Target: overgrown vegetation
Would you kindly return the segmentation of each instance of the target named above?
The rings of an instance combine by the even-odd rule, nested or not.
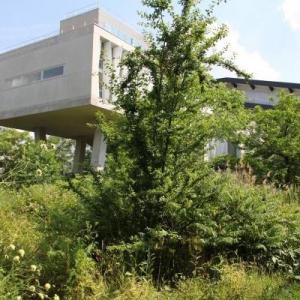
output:
[[[208,10],[200,9],[196,1],[180,0],[174,10],[172,0],[143,0],[148,12],[143,15],[148,32],[148,49],[137,49],[126,57],[122,63],[126,75],[113,86],[117,112],[112,116],[98,115],[99,127],[106,137],[109,147],[105,170],[66,177],[72,145],[53,138],[47,143],[34,143],[28,134],[11,130],[1,131],[0,148],[0,299],[91,299],[267,299],[300,299],[298,283],[300,276],[299,150],[299,99],[292,95],[281,94],[281,100],[274,110],[265,111],[258,108],[250,113],[244,110],[244,95],[215,82],[209,73],[212,66],[221,66],[245,76],[232,62],[224,59],[221,52],[216,52],[215,45],[227,34],[224,26],[214,29],[213,4]],[[210,163],[204,158],[211,140],[226,139],[234,143],[243,143],[246,151],[244,162],[223,156]]]
[[[252,121],[251,126],[248,127],[248,134],[245,141],[247,152],[245,159],[253,168],[257,177],[257,182],[264,182],[273,183],[281,187],[292,185],[300,185],[300,141],[299,137],[300,127],[300,99],[293,94],[289,94],[281,92],[279,97],[279,101],[274,108],[266,111],[259,107],[256,108],[251,117]]]

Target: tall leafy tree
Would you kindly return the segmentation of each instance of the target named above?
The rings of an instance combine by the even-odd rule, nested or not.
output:
[[[259,182],[260,181],[274,182],[277,186],[296,185],[300,185],[300,98],[293,94],[289,94],[281,92],[279,96],[279,102],[272,110],[264,110],[258,106],[252,114],[252,126],[249,127],[246,142],[246,148],[247,150],[246,159],[253,168]]]
[[[233,139],[241,124],[243,117],[243,96],[237,91],[228,89],[214,81],[210,73],[212,67],[220,66],[243,75],[232,61],[225,59],[222,52],[216,50],[217,43],[225,36],[227,31],[224,26],[216,27],[212,15],[212,7],[205,11],[200,10],[198,2],[193,0],[177,1],[173,8],[174,0],[143,0],[144,4],[147,8],[147,13],[142,14],[147,31],[147,48],[138,48],[127,56],[121,64],[126,74],[115,87],[113,91],[116,97],[116,110],[122,114],[116,113],[114,117],[99,116],[100,129],[104,132],[109,146],[109,153],[105,171],[101,176],[95,210],[99,217],[98,234],[105,244],[126,242],[126,249],[139,246],[142,238],[144,253],[151,250],[155,253],[155,266],[158,276],[162,273],[160,261],[164,258],[166,262],[164,272],[175,272],[169,265],[177,257],[190,255],[188,249],[193,237],[199,236],[201,230],[197,225],[202,217],[197,211],[205,197],[209,197],[204,190],[203,181],[211,171],[207,165],[205,158],[208,143],[213,139]]]

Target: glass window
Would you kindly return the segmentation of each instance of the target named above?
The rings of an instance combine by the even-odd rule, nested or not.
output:
[[[43,71],[43,79],[47,79],[63,75],[64,71],[64,66],[57,66],[59,67],[50,68]]]
[[[59,76],[64,74],[64,66],[57,66],[59,67],[55,67],[47,69],[43,71],[39,71],[22,75],[9,79],[6,80],[8,87],[18,87],[30,84],[41,80]]]

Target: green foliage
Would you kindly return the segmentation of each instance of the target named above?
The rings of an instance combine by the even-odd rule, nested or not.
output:
[[[215,172],[211,167],[212,163],[205,161],[204,154],[210,141],[222,138],[233,142],[238,141],[247,120],[243,106],[243,95],[215,82],[209,74],[212,67],[221,66],[241,74],[231,61],[224,59],[221,52],[215,50],[216,43],[226,35],[226,28],[222,26],[214,30],[213,6],[223,1],[214,0],[208,10],[202,13],[194,0],[178,0],[179,10],[173,9],[171,0],[143,0],[149,10],[144,15],[145,25],[150,27],[147,49],[138,49],[127,55],[122,64],[128,73],[114,87],[117,112],[109,115],[99,115],[99,126],[110,145],[105,171],[77,175],[69,180],[69,184],[80,197],[69,191],[65,182],[59,180],[65,166],[56,160],[68,160],[71,145],[55,141],[56,147],[44,143],[34,144],[27,134],[14,131],[1,131],[0,138],[2,181],[4,187],[0,189],[0,299],[22,295],[24,299],[42,298],[37,293],[49,294],[50,299],[55,299],[55,292],[65,299],[85,300],[120,299],[295,299],[300,298],[300,289],[294,282],[300,278],[300,233],[299,194],[297,189],[278,190],[272,185],[254,186],[227,172]],[[263,137],[265,144],[297,161],[299,101],[293,95],[283,95],[280,104],[272,111],[262,112],[258,108],[255,117],[257,121],[253,135],[246,143],[250,150],[247,156],[265,164],[263,153],[257,150]],[[279,173],[271,173],[274,182],[297,183],[297,163],[284,166],[272,154],[271,158]],[[221,158],[212,164],[227,167],[228,158]],[[7,191],[7,183],[19,190]],[[46,291],[44,283],[51,283],[51,290]],[[289,140],[282,134],[284,128]],[[291,143],[283,150],[284,143]],[[266,124],[266,116],[272,121]],[[271,133],[277,135],[274,141]]]
[[[291,185],[292,184],[299,185],[300,181],[300,141],[299,137],[300,133],[300,98],[292,94],[287,94],[281,91],[279,103],[272,110],[264,110],[258,107],[254,111],[252,115],[252,125],[248,130],[248,135],[245,142],[247,151],[246,160],[253,168],[259,182],[272,182],[279,186]]]
[[[41,142],[36,144],[30,137],[28,133],[21,132],[14,130],[0,130],[0,184],[13,187],[19,187],[23,185],[28,185],[36,183],[49,183],[60,179],[64,168],[63,160],[59,159],[62,155],[64,159],[65,157],[61,148],[57,148],[57,144]]]
[[[211,164],[213,168],[217,171],[218,170],[228,170],[226,169],[234,170],[238,168],[240,164],[240,160],[238,157],[231,155],[220,155],[212,159]]]
[[[103,217],[98,219],[97,230],[103,250],[99,250],[99,255],[102,259],[103,270],[110,269],[112,278],[122,280],[122,276],[126,271],[144,276],[154,274],[155,280],[161,275],[164,280],[175,279],[182,274],[190,276],[205,274],[218,278],[218,274],[214,270],[214,266],[225,258],[233,262],[242,261],[257,264],[260,268],[271,271],[279,270],[284,271],[297,278],[299,271],[298,261],[300,257],[299,249],[300,227],[298,199],[297,193],[291,197],[291,191],[280,191],[268,186],[252,186],[239,181],[235,176],[225,173],[219,173],[204,176],[194,188],[194,198],[188,199],[184,198],[176,202],[177,190],[170,191],[162,207],[164,220],[159,224],[143,228],[140,224],[145,212],[141,210],[139,216],[135,211],[132,204],[113,196],[108,200],[97,203],[97,214]],[[105,188],[104,184],[112,184],[104,179],[100,187]],[[109,264],[116,259],[112,266]],[[117,267],[120,264],[121,270]]]
[[[5,190],[1,190],[0,195],[0,216],[1,220],[0,229],[0,240],[2,245],[14,244],[18,250],[21,246],[26,254],[21,261],[21,271],[27,272],[31,265],[35,265],[41,267],[39,281],[42,285],[46,283],[51,283],[52,287],[50,295],[53,297],[56,292],[59,295],[63,295],[67,289],[66,285],[76,265],[76,257],[79,250],[84,248],[83,244],[87,226],[86,223],[89,219],[89,215],[87,211],[80,203],[78,198],[73,194],[67,191],[62,187],[50,185],[37,185],[21,189],[19,192],[9,192]],[[16,282],[15,288],[10,280],[7,280],[7,273],[3,273],[4,277],[1,283],[5,292],[9,289],[19,291],[19,286]],[[12,274],[20,284],[20,288],[27,285],[27,277],[23,280],[23,276],[19,278],[18,272]],[[7,264],[1,254],[0,268],[7,270],[6,266]]]
[[[43,285],[40,280],[42,267],[34,264],[29,266],[24,263],[24,257],[27,255],[24,249],[17,249],[14,244],[10,244],[9,246],[0,244],[0,299],[53,299],[49,297],[50,295],[52,286],[48,281]],[[53,300],[59,300],[59,295],[54,294]]]
[[[286,195],[266,187],[255,187],[240,183],[234,178],[225,174],[216,174],[205,160],[204,155],[210,141],[219,138],[228,139],[233,142],[238,138],[244,127],[245,114],[242,95],[236,91],[214,82],[209,74],[210,68],[217,65],[236,70],[234,64],[223,59],[221,53],[214,52],[214,46],[226,34],[223,27],[211,32],[213,21],[210,15],[201,12],[194,1],[179,1],[181,10],[178,14],[172,7],[172,1],[144,1],[150,11],[144,15],[146,23],[154,31],[148,37],[148,49],[138,49],[127,55],[122,64],[128,73],[114,88],[117,110],[124,113],[111,116],[99,115],[99,127],[105,135],[109,146],[109,154],[104,172],[83,178],[77,177],[71,183],[92,208],[97,222],[96,229],[97,254],[102,258],[101,267],[104,273],[109,270],[107,278],[122,283],[126,273],[152,278],[159,287],[166,281],[174,285],[181,276],[193,276],[205,274],[217,279],[219,275],[213,268],[224,259],[235,262],[258,263],[262,269],[289,271],[292,276],[298,276],[299,242],[299,208],[293,204],[285,204]]]

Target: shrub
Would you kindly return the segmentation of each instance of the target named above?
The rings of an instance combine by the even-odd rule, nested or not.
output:
[[[42,283],[40,280],[42,267],[39,265],[27,265],[24,261],[24,257],[27,253],[22,249],[17,249],[13,243],[7,246],[0,244],[0,295],[1,299],[55,299],[59,300],[59,296],[50,290],[53,290],[52,285],[48,282]],[[50,298],[51,294],[54,296]]]
[[[257,186],[242,182],[228,171],[210,174],[199,180],[194,191],[193,198],[182,198],[178,201],[174,200],[173,193],[177,194],[176,189],[160,201],[160,214],[164,216],[163,222],[152,227],[148,221],[149,226],[139,227],[140,222],[144,221],[143,209],[139,213],[132,209],[132,203],[105,195],[101,201],[96,201],[97,237],[99,254],[103,271],[110,270],[109,274],[113,279],[122,281],[122,274],[128,272],[148,277],[151,273],[157,283],[170,280],[174,283],[181,275],[190,276],[207,274],[213,278],[218,278],[218,273],[214,271],[214,266],[224,259],[234,262],[241,261],[257,265],[262,269],[271,271],[280,270],[284,271],[295,277],[299,274],[298,268],[300,227],[298,199],[298,194],[291,191],[281,191],[267,185]],[[112,188],[117,190],[117,186],[110,187],[111,182],[100,181],[101,185],[94,184],[101,198],[101,189]],[[90,204],[97,193],[90,191]]]
[[[30,138],[28,133],[20,132],[13,130],[0,130],[0,184],[11,187],[16,188],[38,183],[51,183],[61,178],[63,171],[64,165],[62,160],[58,160],[57,157],[61,151],[57,149],[55,144],[42,142],[36,143]]]
[[[17,192],[2,190],[0,192],[0,214],[1,218],[0,229],[0,234],[2,243],[8,245],[12,243],[17,246],[22,246],[26,253],[26,255],[23,260],[25,266],[36,265],[42,265],[41,274],[39,281],[44,283],[49,282],[56,287],[52,289],[52,297],[55,292],[60,295],[64,295],[68,279],[75,268],[76,254],[80,249],[84,249],[83,243],[87,227],[86,223],[89,218],[87,210],[83,207],[78,198],[73,193],[66,191],[63,186],[45,185],[37,185],[24,188]],[[3,267],[3,261],[1,261],[0,268]]]

